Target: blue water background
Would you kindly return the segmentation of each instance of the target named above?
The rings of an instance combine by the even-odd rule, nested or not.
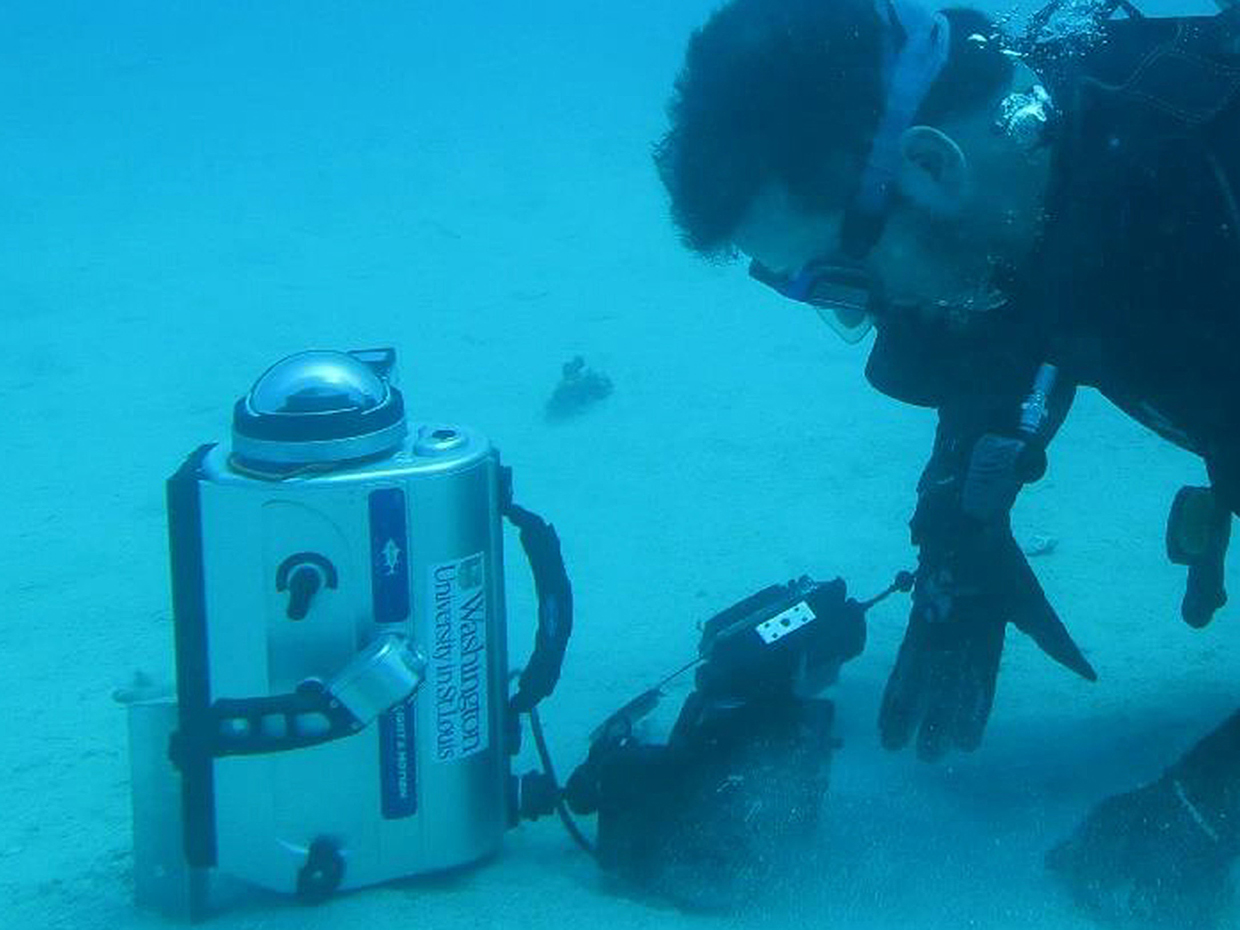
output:
[[[125,719],[109,696],[137,670],[169,675],[171,655],[162,483],[187,451],[226,432],[231,403],[273,359],[308,346],[396,345],[413,413],[484,428],[515,467],[520,498],[556,520],[577,588],[580,624],[559,693],[546,710],[553,748],[567,766],[601,716],[693,652],[697,621],[756,588],[800,574],[844,575],[859,593],[875,592],[912,559],[905,526],[934,418],[879,397],[862,380],[863,351],[841,345],[809,316],[751,288],[739,266],[705,266],[678,247],[649,157],[687,34],[714,5],[687,0],[616,3],[169,3],[9,3],[0,12],[0,373],[5,432],[0,468],[0,711],[7,732],[0,742],[0,913],[6,927],[156,927],[130,907]],[[1049,593],[1103,677],[1086,687],[1012,636],[991,731],[981,752],[932,767],[879,751],[872,721],[904,619],[899,604],[876,612],[867,655],[847,667],[837,692],[844,738],[824,843],[833,856],[819,883],[787,889],[774,906],[736,920],[692,918],[614,893],[548,820],[513,833],[500,860],[452,878],[355,894],[315,910],[264,904],[219,918],[217,927],[539,927],[591,920],[609,926],[1087,927],[1041,872],[1040,855],[1099,798],[1156,773],[1228,708],[1236,677],[1236,623],[1192,634],[1176,618],[1181,579],[1161,554],[1161,524],[1175,487],[1201,478],[1201,467],[1086,395],[1056,444],[1051,474],[1018,505],[1018,533],[1056,535],[1057,553],[1036,565]],[[578,353],[613,378],[616,394],[584,418],[552,426],[540,414],[564,361]],[[524,656],[533,612],[529,580],[513,558],[509,582],[514,659]]]

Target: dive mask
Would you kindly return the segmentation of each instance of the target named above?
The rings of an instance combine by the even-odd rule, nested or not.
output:
[[[829,326],[848,344],[855,344],[865,337],[873,323],[871,308],[875,301],[876,283],[863,266],[842,256],[831,259],[821,259],[810,262],[793,276],[777,274],[755,260],[749,264],[749,277],[773,289],[784,297],[811,305],[824,322]]]

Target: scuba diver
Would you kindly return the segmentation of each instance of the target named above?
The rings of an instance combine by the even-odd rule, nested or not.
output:
[[[812,308],[849,343],[875,332],[865,376],[882,394],[938,412],[938,428],[910,524],[919,559],[908,626],[883,696],[879,722],[882,744],[893,751],[914,742],[923,760],[978,747],[990,713],[1007,624],[1017,626],[1054,659],[1089,681],[1097,677],[1048,601],[1011,532],[1010,511],[1021,488],[1043,476],[1047,450],[1079,387],[1093,387],[1133,418],[1204,461],[1210,485],[1183,488],[1172,503],[1166,535],[1169,557],[1188,569],[1181,617],[1202,628],[1226,601],[1223,567],[1232,514],[1240,511],[1240,378],[1234,356],[1240,333],[1240,11],[1227,4],[1214,16],[1146,18],[1126,0],[1097,2],[1082,31],[1063,29],[1063,16],[1083,7],[1058,0],[1033,17],[1023,37],[1006,38],[986,15],[968,8],[934,9],[909,0],[730,0],[693,34],[668,107],[670,127],[654,152],[675,224],[688,248],[710,259],[747,258],[752,279]],[[1240,719],[1228,719],[1151,784],[1103,802],[1047,861],[1080,903],[1100,916],[1165,918],[1184,926],[1211,920],[1225,897],[1228,870],[1240,849]]]

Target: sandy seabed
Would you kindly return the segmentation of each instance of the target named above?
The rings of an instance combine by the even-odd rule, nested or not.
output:
[[[132,910],[124,714],[110,695],[135,672],[172,673],[162,482],[193,447],[224,435],[232,402],[277,357],[307,347],[397,346],[414,417],[469,423],[491,435],[516,471],[518,498],[557,523],[577,595],[578,629],[545,722],[562,771],[583,753],[587,733],[605,714],[693,652],[698,621],[759,587],[798,575],[844,576],[859,595],[877,591],[914,558],[905,530],[934,417],[880,398],[863,381],[864,347],[843,347],[810,316],[753,289],[740,266],[703,266],[677,247],[648,157],[684,36],[708,6],[694,3],[670,13],[650,2],[574,19],[563,6],[498,17],[471,6],[447,13],[378,5],[364,14],[278,4],[256,15],[141,7],[65,18],[61,9],[14,14],[3,78],[12,129],[0,143],[5,205],[0,270],[0,393],[7,429],[0,484],[1,540],[0,739],[0,908],[6,928],[147,928],[161,922]],[[985,746],[935,767],[877,748],[877,700],[903,626],[905,605],[893,599],[873,612],[869,646],[835,688],[844,746],[836,758],[821,874],[734,918],[693,917],[617,892],[549,819],[512,831],[501,856],[472,870],[351,894],[314,909],[263,898],[216,918],[219,928],[657,926],[1086,927],[1041,869],[1041,856],[1100,798],[1152,776],[1232,708],[1240,631],[1231,608],[1204,632],[1178,621],[1182,576],[1162,554],[1162,522],[1177,487],[1203,478],[1200,466],[1085,393],[1053,448],[1050,474],[1018,503],[1018,536],[1053,535],[1060,544],[1034,568],[1102,678],[1093,686],[1073,678],[1013,632]],[[580,418],[550,425],[541,412],[564,361],[579,353],[614,380],[615,395]],[[509,623],[514,662],[532,640],[533,592],[509,539]]]

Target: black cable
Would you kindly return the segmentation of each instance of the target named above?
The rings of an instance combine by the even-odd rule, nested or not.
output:
[[[544,773],[556,791],[556,811],[564,827],[579,847],[593,857],[597,858],[597,852],[595,847],[577,825],[568,808],[560,789],[546,741],[537,708],[532,708],[528,712],[537,753],[542,764]]]
[[[900,571],[891,585],[879,594],[865,601],[860,602],[861,609],[866,611],[897,591],[906,593],[914,587],[915,575],[912,571]]]

